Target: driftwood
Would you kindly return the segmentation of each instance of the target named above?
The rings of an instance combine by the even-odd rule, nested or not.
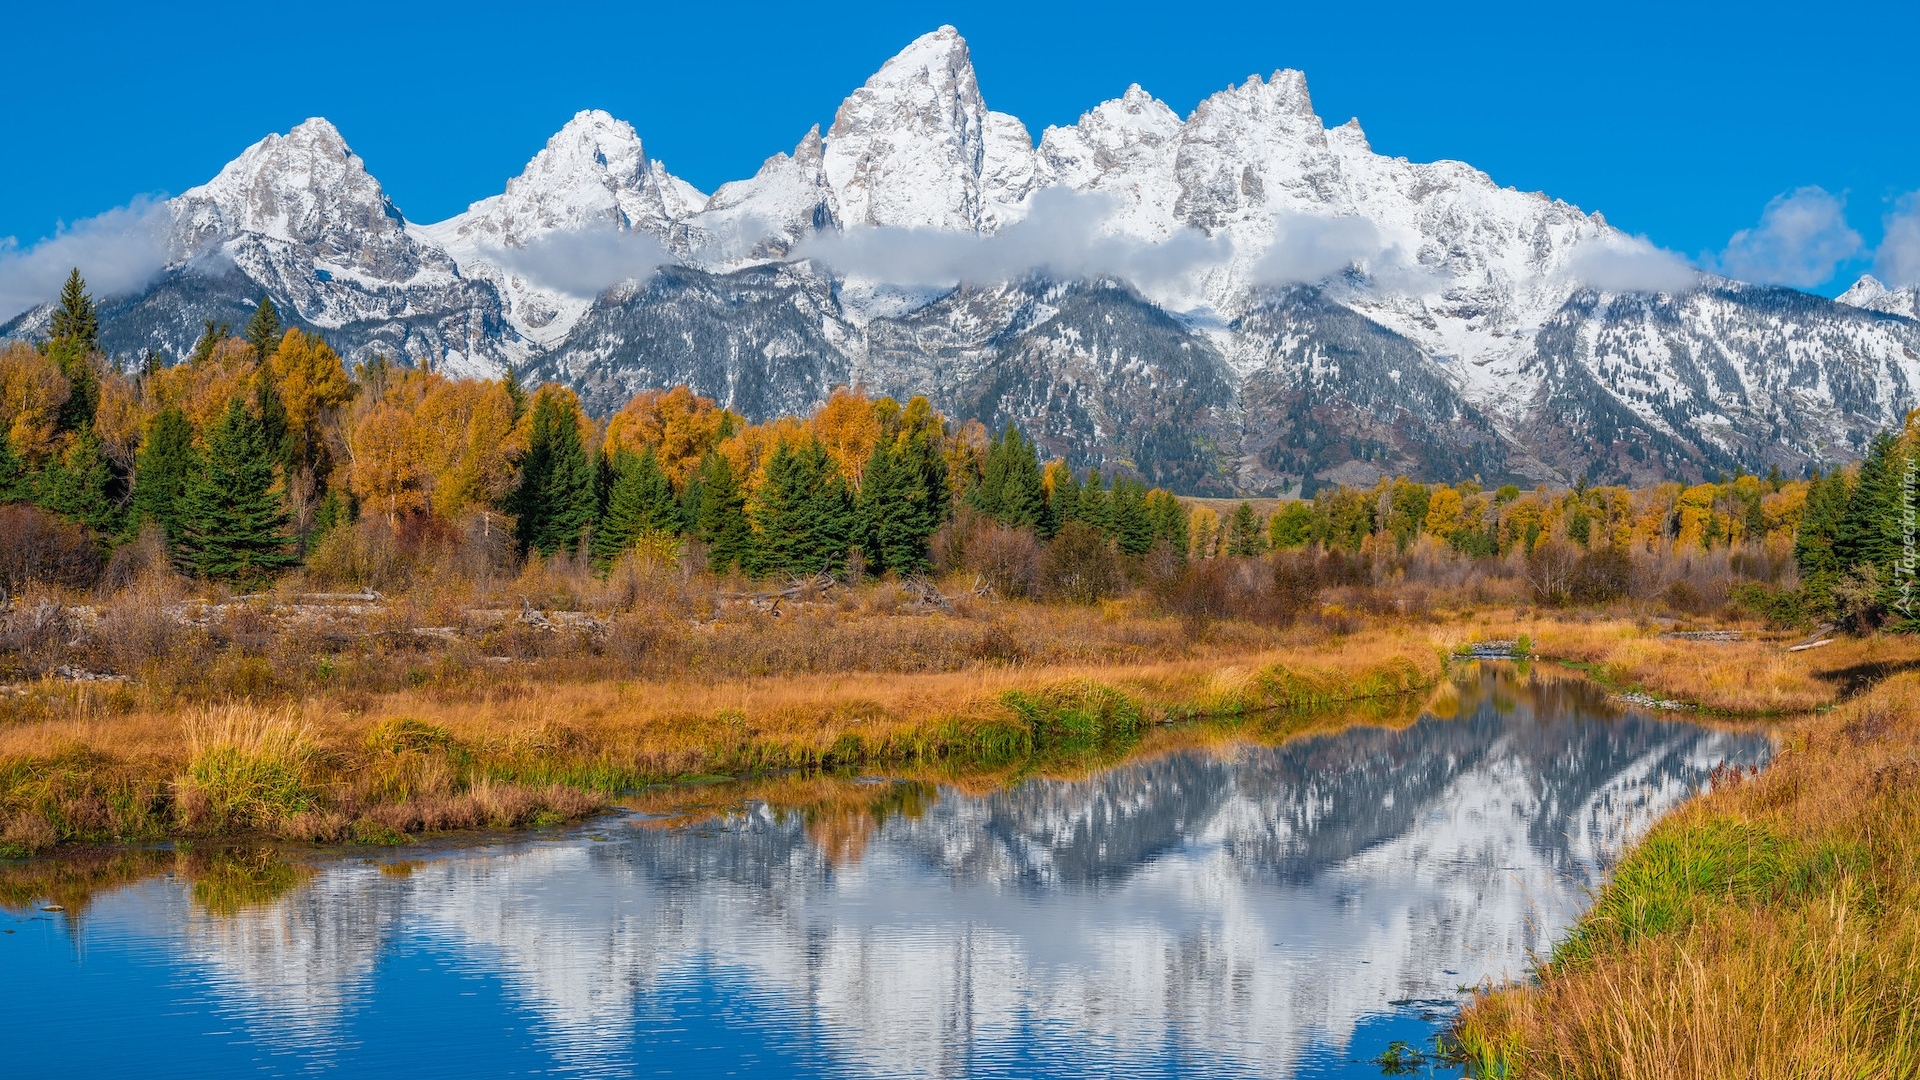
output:
[[[1833,623],[1821,623],[1810,636],[1801,643],[1788,647],[1787,652],[1798,652],[1820,647],[1833,643],[1835,639],[1827,636],[1836,628]]]

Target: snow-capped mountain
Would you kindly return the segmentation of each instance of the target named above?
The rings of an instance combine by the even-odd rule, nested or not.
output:
[[[1890,289],[1872,275],[1864,275],[1837,299],[1841,303],[1865,310],[1897,315],[1910,319],[1920,318],[1920,283],[1900,288]]]
[[[949,26],[917,39],[843,102],[831,125],[707,197],[648,156],[632,127],[600,111],[574,116],[500,193],[437,225],[408,224],[330,125],[317,119],[254,145],[210,183],[171,202],[176,265],[149,290],[106,306],[109,348],[185,350],[206,316],[239,322],[261,290],[357,358],[385,351],[462,372],[509,366],[575,385],[602,411],[642,388],[683,381],[753,417],[810,406],[843,382],[895,394],[927,393],[953,417],[1022,422],[1050,452],[1198,492],[1263,491],[1404,472],[1425,477],[1633,480],[1845,460],[1915,403],[1920,374],[1920,291],[1863,279],[1840,302],[1708,276],[1568,203],[1504,187],[1462,162],[1415,163],[1373,152],[1357,121],[1326,126],[1299,71],[1252,78],[1209,97],[1184,119],[1138,86],[1035,139],[1018,119],[987,108],[964,39]],[[45,318],[29,312],[10,331],[30,334]]]

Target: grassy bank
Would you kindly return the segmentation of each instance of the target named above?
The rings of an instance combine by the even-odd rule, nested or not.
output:
[[[315,841],[395,842],[410,833],[555,822],[582,816],[618,794],[676,778],[832,767],[1036,768],[1057,761],[1107,760],[1135,746],[1155,726],[1170,720],[1236,722],[1263,712],[1406,694],[1437,682],[1444,654],[1427,635],[1381,631],[1354,635],[1312,649],[1231,651],[1223,658],[1057,665],[979,664],[962,671],[809,673],[726,679],[552,681],[506,672],[486,681],[289,702],[114,707],[76,692],[66,716],[56,709],[0,730],[0,839],[14,856],[64,843],[246,834]]]
[[[1898,674],[1835,708],[1783,725],[1779,755],[1763,772],[1719,775],[1709,791],[1664,819],[1623,859],[1587,915],[1540,966],[1535,984],[1485,993],[1462,1015],[1456,1030],[1463,1051],[1484,1075],[1619,1080],[1725,1077],[1907,1077],[1920,1075],[1920,752],[1920,675]],[[1826,669],[1827,683],[1844,685],[1852,678],[1845,667]],[[1754,690],[1757,701],[1773,700],[1777,688]],[[1815,660],[1793,659],[1791,664],[1816,671]]]

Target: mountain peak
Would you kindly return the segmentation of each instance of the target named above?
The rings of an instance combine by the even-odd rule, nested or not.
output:
[[[906,46],[842,103],[826,136],[824,166],[847,224],[977,230],[981,223],[980,176],[986,152],[988,117],[964,40],[952,27],[946,25]]]
[[[1837,298],[1838,302],[1856,308],[1912,318],[1920,318],[1920,286],[1901,289],[1889,289],[1875,276],[1866,273]]]

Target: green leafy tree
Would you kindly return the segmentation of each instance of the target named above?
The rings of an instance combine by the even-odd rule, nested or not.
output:
[[[178,535],[175,557],[181,568],[201,577],[232,582],[243,587],[256,585],[299,561],[290,551],[289,520],[277,490],[273,455],[258,421],[236,397],[205,438],[205,452],[199,468],[192,472],[178,501]]]
[[[253,350],[257,360],[264,364],[272,357],[279,344],[281,333],[281,322],[276,307],[267,295],[263,294],[256,306],[254,313],[244,328],[243,336]]]
[[[749,569],[755,565],[753,533],[747,511],[747,500],[727,458],[719,453],[708,453],[696,477],[698,511],[694,523],[695,536],[705,545],[709,568],[713,573],[724,574],[736,567]]]
[[[1036,527],[1041,525],[1045,514],[1045,495],[1035,446],[1010,422],[1001,436],[990,442],[981,482],[969,492],[968,499],[974,508],[1001,523],[1015,527]]]
[[[582,444],[576,418],[556,395],[541,395],[534,406],[527,448],[522,457],[520,482],[507,499],[507,509],[516,516],[516,538],[523,552],[537,551],[546,556],[579,543],[584,532],[592,526],[597,503],[595,469]]]
[[[1280,550],[1290,550],[1305,547],[1310,541],[1314,515],[1312,504],[1303,499],[1288,500],[1279,511],[1270,518],[1269,529],[1271,547]]]
[[[640,538],[647,535],[682,532],[681,508],[651,446],[638,454],[623,449],[612,461],[613,480],[608,493],[606,508],[593,535],[592,552],[597,565],[607,567],[622,553],[632,549]]]
[[[766,478],[755,497],[751,510],[756,536],[755,568],[758,572],[801,576],[842,570],[854,531],[853,499],[848,487],[822,442],[812,439],[798,446],[783,443],[768,461]]]
[[[200,455],[193,445],[192,425],[180,408],[170,406],[156,415],[143,442],[136,466],[132,505],[137,519],[154,521],[161,529],[170,551],[178,548],[181,536],[181,515],[186,490],[191,479],[200,469]]]

